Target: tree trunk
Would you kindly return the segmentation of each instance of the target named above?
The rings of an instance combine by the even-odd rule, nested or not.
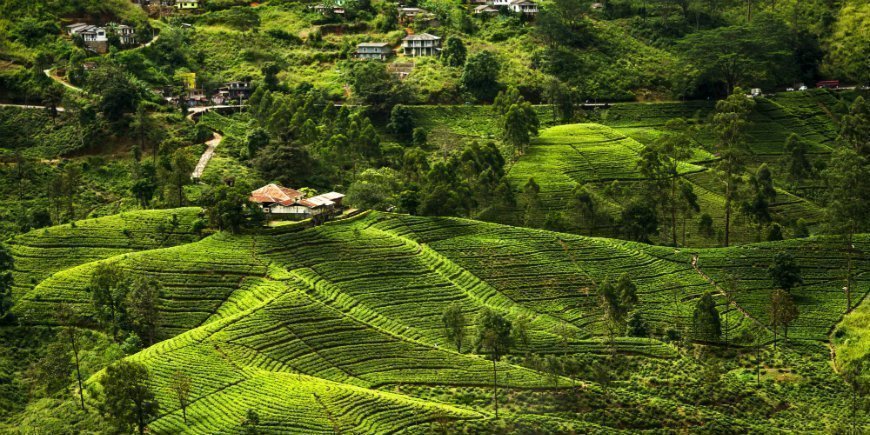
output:
[[[724,247],[728,247],[730,240],[730,226],[731,206],[731,202],[730,198],[726,197],[725,204],[725,224]]]
[[[76,373],[78,385],[79,387],[80,403],[82,410],[85,410],[85,405],[83,397],[83,386],[81,373],[80,368],[80,360],[79,356],[78,347],[75,335],[76,333],[74,328],[69,330],[71,344],[73,349],[76,367]]]
[[[673,245],[676,247],[678,244],[677,236],[676,215],[677,204],[676,203],[676,193],[675,195],[676,187],[676,174],[674,174],[671,185],[671,217],[672,237]]]
[[[493,354],[493,370],[494,374],[493,379],[493,395],[495,410],[495,418],[498,419],[498,408],[497,385],[497,364],[495,358]]]

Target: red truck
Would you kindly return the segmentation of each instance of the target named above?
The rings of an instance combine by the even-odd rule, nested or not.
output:
[[[816,83],[816,87],[818,88],[833,89],[838,89],[840,84],[841,83],[837,80],[829,80],[825,81],[820,81]]]

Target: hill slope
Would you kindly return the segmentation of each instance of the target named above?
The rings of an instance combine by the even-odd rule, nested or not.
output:
[[[486,387],[493,378],[489,361],[469,353],[470,339],[459,354],[443,335],[439,317],[449,302],[457,302],[471,319],[484,306],[506,313],[511,320],[528,319],[530,343],[517,345],[513,355],[499,365],[499,382],[506,389],[507,417],[517,425],[532,418],[552,430],[594,430],[643,429],[651,420],[661,427],[705,426],[717,422],[727,427],[764,430],[754,412],[766,412],[777,424],[797,429],[793,413],[776,411],[774,403],[756,404],[753,412],[740,407],[773,392],[796,407],[813,406],[820,425],[846,403],[847,392],[838,386],[823,395],[805,393],[820,381],[836,387],[835,374],[825,367],[827,330],[838,321],[846,301],[838,290],[842,260],[837,244],[820,238],[692,252],[451,218],[426,218],[372,212],[315,228],[300,223],[249,235],[218,234],[187,245],[91,258],[96,262],[67,265],[23,294],[16,309],[29,325],[52,324],[51,309],[59,301],[75,302],[88,317],[90,299],[86,291],[90,271],[98,261],[117,262],[133,273],[155,276],[164,286],[160,304],[163,341],[131,357],[149,367],[163,412],[150,426],[155,433],[207,433],[235,431],[248,408],[259,411],[264,430],[279,432],[368,432],[423,431],[444,421],[469,429],[485,427],[490,408]],[[735,408],[697,402],[678,387],[697,365],[677,348],[656,339],[620,338],[615,345],[630,375],[604,395],[589,366],[580,376],[591,411],[566,417],[529,389],[568,388],[569,379],[547,377],[528,361],[530,353],[586,355],[593,366],[609,353],[594,292],[596,282],[627,272],[638,286],[638,309],[657,339],[677,324],[677,334],[688,334],[695,300],[704,292],[714,291],[730,337],[737,346],[771,338],[766,326],[768,282],[766,267],[775,252],[794,252],[808,284],[795,292],[801,316],[790,329],[791,347],[778,364],[814,376],[747,390],[755,377],[738,360],[727,366],[730,399],[744,404]],[[169,385],[177,369],[192,375],[194,396],[185,427]],[[735,304],[730,306],[709,278],[720,282],[728,272],[741,276]],[[98,230],[111,236],[117,216],[91,222],[91,231],[69,245],[92,243]],[[648,411],[658,416],[644,423],[628,414]],[[100,389],[95,376],[87,384],[90,398]],[[621,404],[604,415],[596,411],[609,402]],[[870,276],[862,273],[857,288],[866,289]],[[858,249],[868,249],[870,239],[861,236]],[[870,270],[870,264],[861,259],[855,270]],[[638,380],[653,375],[657,387]],[[24,252],[22,246],[12,245],[17,257]],[[19,243],[37,236],[32,233],[18,238]]]

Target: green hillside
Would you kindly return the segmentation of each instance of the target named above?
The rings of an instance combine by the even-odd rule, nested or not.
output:
[[[754,412],[770,412],[770,425],[795,430],[808,429],[792,411],[776,411],[761,398],[773,391],[795,409],[814,408],[816,430],[832,423],[826,416],[845,404],[845,391],[838,387],[817,393],[807,391],[834,373],[767,382],[753,393],[754,369],[739,357],[724,368],[730,388],[719,393],[745,404],[762,399],[758,409],[705,404],[667,386],[692,381],[692,357],[665,337],[688,334],[694,304],[700,295],[711,290],[723,315],[723,326],[737,348],[773,338],[766,318],[770,286],[766,268],[775,252],[791,252],[803,269],[805,284],[794,292],[801,315],[789,329],[790,350],[768,361],[770,373],[806,373],[824,365],[828,329],[838,322],[846,302],[839,288],[839,274],[844,264],[836,243],[825,239],[802,239],[732,248],[680,250],[451,218],[429,218],[373,212],[314,228],[301,223],[244,235],[218,234],[176,247],[152,234],[159,221],[131,213],[78,223],[75,229],[38,230],[14,240],[13,253],[26,269],[46,268],[44,274],[29,273],[37,285],[22,295],[16,308],[21,321],[34,326],[54,323],[52,309],[62,302],[77,304],[82,317],[91,317],[90,299],[85,288],[97,262],[118,263],[124,270],[158,279],[163,284],[158,307],[161,342],[128,358],[147,366],[162,410],[149,427],[156,433],[207,433],[235,431],[248,409],[256,409],[265,432],[362,432],[427,431],[441,423],[476,431],[486,427],[491,410],[486,387],[491,381],[491,363],[470,352],[470,339],[459,354],[444,335],[439,317],[448,303],[458,303],[469,317],[486,306],[515,319],[528,318],[529,344],[518,344],[498,371],[508,420],[520,427],[533,416],[552,429],[615,430],[694,426],[707,427],[717,421],[729,428],[762,430],[769,426],[754,419]],[[585,399],[626,406],[606,413],[564,414],[546,404],[544,397],[571,386],[568,376],[552,378],[530,362],[530,354],[586,356],[592,362],[611,357],[593,288],[606,278],[627,272],[638,287],[638,312],[649,323],[651,338],[617,338],[618,366],[612,374],[621,380],[606,396],[589,368],[580,371]],[[173,374],[180,370],[191,375],[193,396],[185,426],[171,388]],[[89,258],[53,266],[55,256],[85,246],[105,248]],[[709,280],[725,282],[726,273],[741,276],[732,306]],[[117,234],[136,215],[135,242],[123,243]],[[661,412],[654,427],[628,416],[637,412]],[[88,401],[97,403],[99,373],[86,383]],[[870,274],[858,274],[856,302],[865,295]],[[171,210],[184,221],[195,209]],[[857,249],[870,249],[870,238],[858,238]],[[655,372],[654,385],[634,382]],[[870,270],[864,258],[854,265],[856,270]]]

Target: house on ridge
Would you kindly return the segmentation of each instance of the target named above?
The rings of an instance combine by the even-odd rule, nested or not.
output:
[[[269,220],[299,220],[312,218],[316,221],[324,221],[342,211],[342,201],[344,194],[333,192],[306,198],[305,194],[299,191],[274,184],[269,184],[251,192],[249,200],[259,205]]]
[[[437,36],[427,33],[408,35],[403,40],[402,47],[405,55],[414,57],[419,56],[431,56],[438,55],[441,50],[441,38]]]

